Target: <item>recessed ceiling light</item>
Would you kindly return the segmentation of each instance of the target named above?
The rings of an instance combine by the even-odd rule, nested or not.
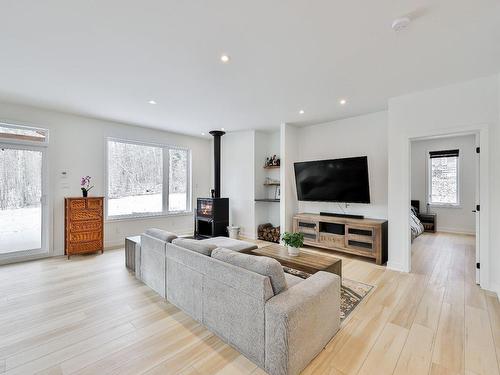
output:
[[[222,127],[221,130],[222,131],[224,131],[226,129]]]
[[[224,54],[222,55],[221,55],[220,59],[222,63],[228,63],[230,60],[230,56],[229,56],[225,54]]]
[[[207,135],[203,132],[200,134],[203,136]]]
[[[407,28],[409,25],[411,21],[410,18],[406,17],[400,17],[402,18],[395,19],[392,24],[392,28],[395,32],[399,32]]]
[[[301,115],[305,113],[305,111],[304,110],[300,110],[299,113],[300,115],[301,113]]]
[[[152,105],[156,105],[158,103],[154,100],[149,100],[148,103]]]
[[[347,100],[346,99],[342,99],[339,101],[340,105],[344,105],[347,104]]]

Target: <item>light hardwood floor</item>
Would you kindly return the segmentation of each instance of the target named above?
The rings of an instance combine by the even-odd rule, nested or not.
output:
[[[113,250],[103,255],[50,259],[0,267],[0,373],[13,374],[110,374],[264,374],[256,366],[178,309],[163,300],[127,272],[124,266],[123,250]],[[374,285],[375,289],[350,316],[335,337],[303,373],[312,374],[499,374],[498,361],[500,354],[500,305],[496,296],[483,291],[474,284],[474,237],[441,234],[435,235],[424,234],[415,241],[412,259],[414,272],[405,275],[352,257],[342,257],[344,277]]]

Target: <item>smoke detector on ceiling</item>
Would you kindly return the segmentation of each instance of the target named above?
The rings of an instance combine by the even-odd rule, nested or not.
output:
[[[402,17],[402,18],[395,19],[392,24],[392,28],[395,32],[399,32],[407,28],[409,25],[411,21],[410,18],[406,17]]]

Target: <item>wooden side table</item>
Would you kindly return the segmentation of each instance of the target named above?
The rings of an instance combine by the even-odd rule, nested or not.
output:
[[[437,228],[436,229],[437,223],[437,214],[435,213],[419,213],[418,216],[419,220],[420,220],[424,227],[425,232],[430,232],[435,233]]]
[[[140,236],[129,236],[131,237],[126,237],[125,242],[125,259],[126,267],[130,270],[135,272],[137,278],[141,278],[140,272],[141,266],[140,260],[141,238]]]

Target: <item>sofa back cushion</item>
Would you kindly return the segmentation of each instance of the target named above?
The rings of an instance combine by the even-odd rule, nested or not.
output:
[[[217,248],[217,246],[212,244],[207,243],[203,243],[202,241],[191,239],[179,238],[175,238],[171,243],[189,250],[194,251],[207,256],[210,256],[213,250]]]
[[[146,234],[150,236],[158,239],[168,243],[177,238],[177,235],[173,233],[161,229],[155,228],[150,228],[145,231]]]
[[[284,272],[282,267],[278,261],[269,257],[249,255],[222,248],[213,249],[211,256],[216,259],[248,270],[270,278],[271,285],[274,293],[276,295],[287,289],[287,285]]]

